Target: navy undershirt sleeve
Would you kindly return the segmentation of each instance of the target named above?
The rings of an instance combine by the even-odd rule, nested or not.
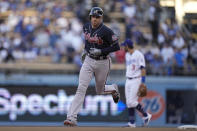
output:
[[[102,54],[107,55],[112,52],[114,52],[120,50],[119,44],[117,43],[115,44],[112,45],[112,46],[105,48],[101,50]]]

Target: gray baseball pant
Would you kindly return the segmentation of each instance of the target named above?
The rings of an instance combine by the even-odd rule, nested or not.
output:
[[[79,83],[78,88],[75,95],[68,112],[67,115],[67,119],[69,119],[73,121],[77,121],[77,115],[82,107],[84,100],[86,92],[86,91],[93,76],[94,73],[95,78],[96,86],[95,86],[97,94],[111,94],[115,89],[113,85],[105,85],[109,71],[110,71],[110,66],[111,62],[110,58],[102,60],[95,60],[91,58],[88,56],[86,56],[86,57],[80,71],[79,78]]]

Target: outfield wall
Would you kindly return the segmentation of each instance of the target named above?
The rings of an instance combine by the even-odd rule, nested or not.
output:
[[[74,96],[75,92],[77,88],[78,80],[78,75],[26,75],[22,74],[8,75],[0,74],[0,122],[56,122],[64,120],[70,104]],[[185,96],[183,100],[184,102],[184,109],[189,111],[189,115],[193,115],[191,111],[197,99],[197,77],[156,77],[148,76],[146,81],[149,91],[147,97],[139,99],[144,106],[145,110],[153,114],[152,120],[150,125],[155,126],[168,126],[166,113],[167,105],[167,92],[180,91],[181,95]],[[119,85],[119,89],[121,94],[121,99],[118,104],[114,104],[112,99],[110,95],[101,96],[95,95],[94,81],[95,80],[91,81],[90,87],[88,88],[87,93],[83,107],[79,115],[79,122],[128,122],[127,109],[125,103],[124,92],[124,88],[125,78],[121,76],[113,77],[109,76],[107,84],[116,83]],[[137,114],[137,124],[141,124],[141,118]],[[173,125],[178,125],[176,124],[170,124]]]

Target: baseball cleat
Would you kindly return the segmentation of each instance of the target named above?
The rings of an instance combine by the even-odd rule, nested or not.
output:
[[[152,115],[148,113],[147,112],[147,117],[143,117],[144,125],[144,126],[148,126],[149,123],[151,119]]]
[[[119,103],[118,102],[120,98],[120,94],[118,88],[119,87],[115,84],[113,84],[115,89],[112,93],[112,96],[115,103]]]
[[[72,127],[77,126],[76,122],[75,122],[71,120],[68,119],[64,121],[64,125],[70,127]]]
[[[136,126],[136,124],[134,122],[133,124],[129,122],[128,121],[128,126],[132,128],[135,128]]]

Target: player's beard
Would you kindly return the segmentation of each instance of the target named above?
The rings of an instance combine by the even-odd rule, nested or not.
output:
[[[99,22],[95,21],[93,21],[92,26],[93,24],[93,28],[97,28],[99,26]]]
[[[128,48],[126,47],[124,47],[125,52],[128,52]]]
[[[98,26],[98,22],[97,21],[93,21],[93,26],[96,27]]]
[[[102,22],[97,20],[95,20],[91,22],[93,28],[97,28]]]

